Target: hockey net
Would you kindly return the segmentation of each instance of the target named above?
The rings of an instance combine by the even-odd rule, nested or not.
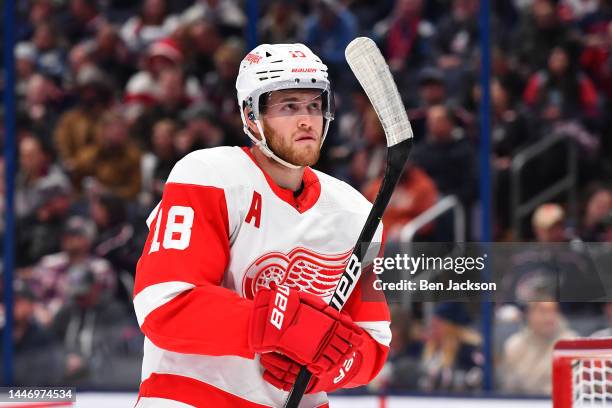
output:
[[[612,337],[603,339],[583,339],[561,340],[555,346],[553,357],[553,408],[599,407],[612,407]]]

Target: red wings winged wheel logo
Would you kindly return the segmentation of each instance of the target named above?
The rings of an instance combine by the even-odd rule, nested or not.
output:
[[[298,247],[286,254],[279,252],[271,252],[260,257],[249,266],[243,280],[243,292],[247,298],[252,299],[257,291],[262,287],[268,287],[271,281],[288,286],[295,289],[313,294],[323,298],[332,295],[349,259],[352,249],[340,254],[328,255],[321,254],[306,248]]]

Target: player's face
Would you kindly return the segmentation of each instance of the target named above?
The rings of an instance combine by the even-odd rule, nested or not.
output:
[[[273,92],[269,95],[262,118],[264,131],[268,145],[275,154],[287,162],[300,166],[311,166],[318,161],[322,139],[323,125],[323,100],[320,90],[284,90]]]
[[[560,322],[560,316],[558,304],[555,302],[532,302],[528,304],[527,318],[528,324],[531,329],[539,335],[546,338],[552,338],[557,333]]]

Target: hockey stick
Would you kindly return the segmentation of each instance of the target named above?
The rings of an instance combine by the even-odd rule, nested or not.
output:
[[[384,59],[375,43],[370,38],[360,37],[353,40],[346,48],[345,55],[348,63],[370,100],[377,114],[385,132],[387,143],[387,157],[385,173],[378,193],[342,276],[330,301],[330,306],[340,311],[359,281],[362,271],[361,264],[365,251],[361,251],[361,244],[370,244],[394,189],[400,177],[412,146],[413,132],[394,80]],[[285,403],[284,408],[297,408],[311,378],[311,373],[303,366]]]

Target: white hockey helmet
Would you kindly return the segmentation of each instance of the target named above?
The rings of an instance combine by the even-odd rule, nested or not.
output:
[[[302,44],[263,44],[256,47],[242,60],[236,83],[237,97],[245,132],[249,137],[261,150],[265,155],[290,168],[300,168],[280,158],[271,150],[267,144],[261,123],[260,103],[263,102],[262,97],[273,91],[288,89],[319,89],[322,93],[324,110],[323,115],[324,122],[321,144],[325,139],[330,123],[333,119],[334,103],[327,71],[327,67],[309,48]],[[244,112],[245,106],[250,109],[249,119],[255,123],[261,135],[261,140],[257,139],[250,130]]]

